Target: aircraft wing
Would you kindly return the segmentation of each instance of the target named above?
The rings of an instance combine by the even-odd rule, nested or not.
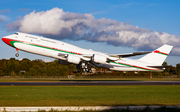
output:
[[[134,53],[119,54],[110,54],[108,55],[107,53],[107,57],[109,60],[113,60],[114,61],[119,59],[120,58],[128,57],[140,55],[151,53],[152,52],[136,52]],[[83,54],[82,56],[88,58],[90,58],[94,55],[92,54]]]
[[[132,53],[120,54],[109,54],[110,57],[114,57],[121,58],[134,56],[147,54],[152,52],[134,52],[136,53]]]
[[[140,55],[147,54],[151,52],[137,52],[135,53],[118,54],[108,54],[110,55],[106,54],[107,58],[107,59],[112,60],[114,61],[119,59],[120,58],[128,57]],[[81,59],[86,61],[90,61],[94,54],[84,54],[80,56]],[[66,53],[58,53],[58,57],[59,56],[63,58],[67,58],[68,54]]]
[[[90,58],[94,55],[92,54],[83,54],[82,56],[88,58]]]

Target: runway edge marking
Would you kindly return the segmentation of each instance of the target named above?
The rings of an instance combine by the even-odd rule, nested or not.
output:
[[[87,110],[96,111],[94,110],[99,111],[105,110],[116,109],[127,109],[132,110],[137,109],[142,110],[146,108],[153,109],[164,107],[169,108],[176,108],[180,109],[180,105],[175,105],[177,106],[66,106],[62,107],[64,106],[56,107],[0,107],[0,112],[13,112],[11,111],[16,112],[25,111],[25,112],[42,110],[49,111],[53,109],[53,110],[62,111],[81,111],[85,110],[89,111]]]

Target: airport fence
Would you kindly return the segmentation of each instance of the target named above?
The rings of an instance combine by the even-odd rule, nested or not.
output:
[[[179,75],[167,76],[97,76],[99,75],[95,76],[91,76],[85,75],[81,76],[69,75],[67,76],[1,76],[0,78],[42,78],[47,79],[45,78],[60,79],[114,79],[118,78],[116,79],[125,78],[180,78],[180,77]]]

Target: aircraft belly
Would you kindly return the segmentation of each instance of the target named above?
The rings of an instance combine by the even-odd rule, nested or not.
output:
[[[110,70],[123,71],[146,71],[148,70],[142,69],[136,65],[134,64],[125,63],[123,62],[124,63],[118,62],[114,62],[116,63],[109,63],[109,65],[114,66],[110,68]]]
[[[111,70],[122,71],[140,71],[136,68],[133,68],[121,65],[111,64],[112,63],[108,63],[104,64],[99,64],[98,67],[106,68]]]
[[[112,68],[114,67],[110,64],[98,64],[95,66],[108,69]]]
[[[123,71],[140,71],[138,69],[134,68],[132,68],[124,66],[118,66],[120,67],[115,66],[112,68],[110,68],[110,70]]]

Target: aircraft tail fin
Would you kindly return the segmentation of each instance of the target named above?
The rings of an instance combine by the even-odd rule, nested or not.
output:
[[[141,61],[151,63],[156,65],[160,65],[158,66],[162,65],[162,64],[165,60],[170,52],[172,50],[173,46],[168,45],[164,45],[159,48],[150,53],[139,59]]]

